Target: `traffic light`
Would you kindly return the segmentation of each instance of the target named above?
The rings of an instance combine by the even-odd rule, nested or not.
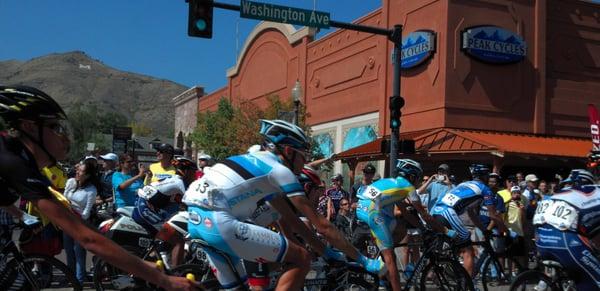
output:
[[[400,96],[394,96],[390,97],[390,102],[389,106],[390,110],[390,128],[394,129],[398,129],[400,126],[401,109],[404,105],[405,101],[403,100],[405,99]]]
[[[212,38],[212,29],[213,7],[213,0],[189,0],[188,34],[189,36],[207,38]]]

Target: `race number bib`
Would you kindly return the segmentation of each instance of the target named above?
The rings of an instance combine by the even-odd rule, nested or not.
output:
[[[561,230],[576,230],[577,226],[578,212],[574,207],[567,203],[563,201],[554,201],[543,213],[543,218],[545,222]]]
[[[442,199],[441,202],[448,206],[453,207],[460,199],[461,198],[451,193],[447,193]]]
[[[363,194],[364,197],[371,200],[375,200],[379,198],[380,197],[382,193],[377,189],[373,187],[370,186],[366,188]]]
[[[533,218],[533,224],[536,225],[540,225],[546,223],[546,221],[544,217],[544,214],[553,203],[555,201],[548,199],[547,200],[543,200],[539,202],[536,208],[535,214]]]

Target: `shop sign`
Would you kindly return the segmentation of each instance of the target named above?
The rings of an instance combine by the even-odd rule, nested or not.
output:
[[[527,45],[521,36],[508,30],[495,26],[477,26],[465,30],[462,34],[462,49],[468,55],[480,61],[497,64],[502,64],[515,63],[523,60],[526,55],[527,49]]]
[[[435,51],[436,44],[435,43],[435,32],[424,30],[420,30],[413,32],[403,38],[401,54],[401,69],[407,69],[415,67],[421,64],[430,58]]]

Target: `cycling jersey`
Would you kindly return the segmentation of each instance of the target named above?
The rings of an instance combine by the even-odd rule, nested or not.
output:
[[[21,142],[16,139],[0,134],[0,166],[0,196],[0,206],[7,206],[13,204],[20,196],[27,200],[32,201],[40,199],[51,199],[52,197],[48,189],[51,185],[50,181],[45,177],[41,173],[32,154],[24,146]]]
[[[151,236],[155,236],[166,220],[175,212],[177,203],[176,198],[182,196],[185,191],[185,187],[183,181],[179,176],[175,176],[152,183],[138,190],[138,198],[136,202],[132,217],[136,222],[146,229]]]
[[[560,262],[571,278],[575,280],[578,290],[592,290],[600,287],[600,262],[594,252],[588,240],[598,234],[600,230],[600,187],[595,185],[565,189],[539,202],[532,222],[537,226],[536,231],[537,235],[536,244],[541,257],[545,259],[552,259]]]
[[[381,179],[367,186],[361,188],[357,195],[358,200],[357,207],[357,216],[358,220],[367,223],[371,229],[372,234],[376,239],[379,248],[383,250],[393,248],[394,243],[392,234],[397,224],[394,215],[394,206],[409,197],[411,201],[418,201],[419,197],[416,193],[414,186],[403,177],[391,178]]]
[[[290,196],[304,195],[303,188],[293,173],[283,165],[280,159],[272,153],[263,151],[231,157],[210,168],[205,168],[204,175],[201,179],[194,181],[184,195],[183,201],[188,205],[189,215],[188,231],[193,238],[201,238],[213,247],[227,254],[244,282],[247,277],[240,259],[257,262],[281,262],[287,251],[288,241],[283,235],[244,221],[248,219],[256,219],[269,208],[263,205],[276,195],[282,194]],[[234,288],[238,283],[236,277],[227,265],[223,256],[208,250],[207,255],[213,269],[218,269],[216,277],[224,288]]]
[[[495,205],[494,194],[483,182],[476,180],[461,183],[450,191],[440,196],[431,211],[431,215],[436,217],[436,219],[457,232],[457,239],[463,241],[469,239],[470,235],[466,225],[473,224],[468,216],[463,214],[468,208],[476,208],[479,210],[482,205],[485,206]]]
[[[149,184],[153,182],[157,182],[160,180],[164,179],[169,178],[176,175],[176,168],[170,164],[167,168],[163,168],[160,162],[156,162],[158,163],[151,164],[149,167],[150,172],[152,173],[152,178],[148,181],[146,178],[145,184]]]

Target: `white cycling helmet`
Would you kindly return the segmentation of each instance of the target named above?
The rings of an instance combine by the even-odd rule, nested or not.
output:
[[[413,182],[416,182],[420,180],[423,174],[423,171],[421,166],[418,162],[411,159],[399,159],[398,158],[396,167],[399,174],[408,179],[411,174],[413,177]]]
[[[568,177],[564,180],[560,182],[560,185],[564,185],[566,183],[573,184],[577,186],[589,185],[590,184],[595,184],[595,179],[594,175],[590,172],[584,169],[572,169]]]
[[[302,129],[296,125],[282,120],[260,120],[261,124],[260,134],[264,136],[269,141],[276,145],[287,145],[300,150],[308,150],[310,146],[309,140]]]

